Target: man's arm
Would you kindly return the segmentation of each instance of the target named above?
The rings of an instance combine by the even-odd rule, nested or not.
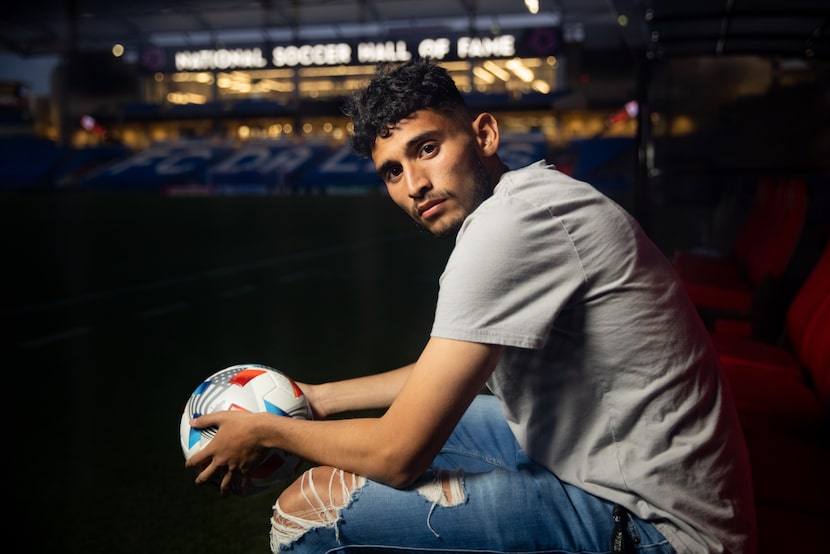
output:
[[[397,396],[407,379],[415,364],[411,364],[400,368],[383,373],[339,381],[325,383],[316,385],[304,383],[298,383],[306,396],[316,419],[324,419],[332,415],[350,411],[383,408],[388,408]]]
[[[229,468],[223,482],[229,485],[232,472],[251,470],[267,448],[281,448],[315,463],[333,466],[397,487],[408,486],[427,469],[474,398],[481,390],[503,352],[503,347],[448,339],[431,338],[416,364],[401,369],[378,381],[387,387],[382,394],[372,397],[377,400],[395,389],[395,379],[406,378],[394,400],[382,416],[375,418],[311,421],[240,412],[222,412],[203,416],[197,420],[197,426],[219,425],[219,431],[209,444],[187,462],[190,467],[199,467],[206,462],[210,463],[197,478],[197,482],[205,482],[220,466]],[[332,404],[342,407],[367,406],[352,400],[343,400],[360,391],[355,389]]]

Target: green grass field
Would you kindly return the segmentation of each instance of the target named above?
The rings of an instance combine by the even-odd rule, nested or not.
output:
[[[427,339],[437,292],[437,279],[452,245],[421,233],[386,197],[276,197],[166,198],[152,194],[67,192],[48,194],[5,194],[0,198],[3,232],[2,312],[7,431],[5,490],[16,544],[25,552],[134,553],[268,553],[268,519],[277,491],[246,498],[221,498],[211,486],[196,487],[179,448],[178,426],[184,404],[197,383],[216,370],[236,363],[259,362],[281,369],[299,380],[315,382],[370,373],[412,362]]]

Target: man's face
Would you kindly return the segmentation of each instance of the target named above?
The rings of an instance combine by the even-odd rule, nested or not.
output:
[[[379,174],[384,181],[392,199],[419,224],[436,236],[445,236],[455,233],[468,215],[491,193],[492,188],[472,137],[472,124],[468,127],[445,115],[429,110],[421,110],[398,122],[386,137],[378,137],[372,151],[372,159]]]

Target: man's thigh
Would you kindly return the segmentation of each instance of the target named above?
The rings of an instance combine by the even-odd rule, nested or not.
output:
[[[355,490],[349,503],[341,509],[333,525],[319,526],[306,531],[294,546],[301,552],[404,552],[508,552],[512,553],[575,552],[611,552],[611,539],[614,525],[612,504],[562,482],[545,469],[533,463],[516,469],[496,469],[480,473],[467,473],[459,470],[434,468],[410,489],[400,490],[367,480]],[[632,520],[628,530],[642,552],[673,552],[664,538],[649,524]]]
[[[497,399],[484,395],[474,401],[427,473],[411,488],[400,490],[361,478],[359,486],[349,483],[348,503],[332,506],[327,523],[307,527],[291,545],[295,552],[496,552],[527,553],[610,552],[614,525],[613,504],[563,482],[545,468],[529,460],[519,446],[507,424]],[[628,532],[638,542],[638,552],[673,552],[667,542],[651,524],[631,518]],[[307,498],[328,498],[335,481],[324,480],[315,484],[303,496]]]

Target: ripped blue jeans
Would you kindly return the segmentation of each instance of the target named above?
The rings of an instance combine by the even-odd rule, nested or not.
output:
[[[285,514],[275,505],[281,521],[272,519],[271,546],[274,553],[402,553],[406,552],[451,553],[612,553],[613,504],[560,481],[549,471],[528,459],[518,445],[503,416],[497,399],[481,395],[472,404],[427,473],[409,489],[399,490],[347,473],[335,472],[316,482],[314,470],[303,475],[303,495],[309,502],[309,513],[300,518]],[[652,524],[630,515],[626,529],[638,553],[674,553],[672,547]],[[330,498],[343,499],[341,505],[331,505]]]

